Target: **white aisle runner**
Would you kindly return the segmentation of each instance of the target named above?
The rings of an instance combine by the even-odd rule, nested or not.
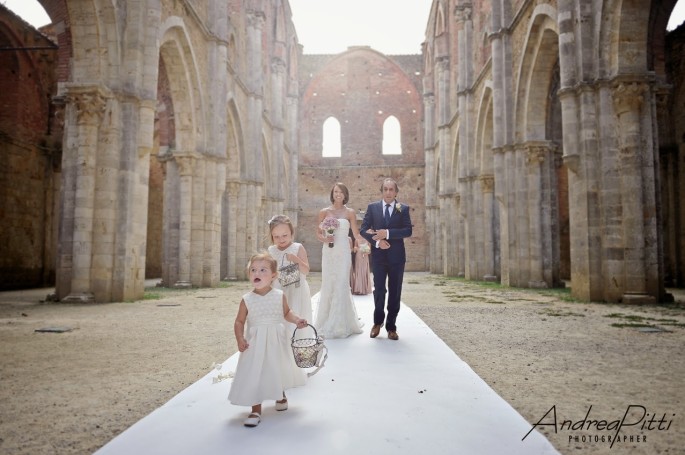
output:
[[[218,373],[214,370],[125,431],[98,451],[96,455],[155,455],[271,454],[304,453],[339,454],[371,453],[381,455],[418,454],[515,455],[559,454],[543,435],[534,430],[522,441],[532,427],[506,401],[501,398],[464,362],[409,308],[403,304],[397,321],[400,338],[397,342],[387,339],[385,330],[374,340],[368,334],[372,324],[373,298],[369,296],[354,296],[358,312],[365,324],[363,333],[344,339],[325,340],[330,354],[325,366],[302,387],[288,390],[289,410],[281,412],[274,411],[274,402],[264,402],[261,425],[253,429],[242,425],[250,408],[231,405],[227,400],[231,379],[213,385],[212,380]],[[237,353],[224,362],[221,372],[233,371],[239,357]]]

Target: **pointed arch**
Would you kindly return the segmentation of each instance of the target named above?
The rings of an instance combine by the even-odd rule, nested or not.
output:
[[[73,55],[70,63],[72,67],[71,74],[69,79],[73,81],[109,81],[118,76],[116,73],[121,64],[122,28],[126,24],[119,20],[112,1],[86,0],[65,1],[68,12],[68,20],[72,43],[82,43],[71,48]]]
[[[170,16],[160,29],[160,55],[164,60],[168,74],[170,89],[174,102],[176,118],[175,125],[177,141],[176,148],[185,152],[196,151],[202,152],[205,148],[205,123],[200,80],[195,55],[185,26],[181,18]]]
[[[243,142],[242,140],[243,136],[240,115],[234,99],[229,99],[227,109],[227,124],[226,137],[227,150],[225,151],[227,160],[227,168],[226,177],[228,181],[236,181],[242,178],[246,175],[244,152]]]
[[[444,6],[442,2],[439,1],[437,11],[435,18],[435,23],[434,36],[436,37],[440,36],[445,33],[446,29],[446,24]]]
[[[545,139],[546,123],[546,116],[548,109],[550,86],[552,82],[552,74],[559,59],[559,49],[556,10],[548,5],[540,5],[535,10],[530,22],[522,60],[518,72],[516,104],[516,138],[518,142]]]
[[[494,174],[494,159],[492,150],[493,142],[493,109],[492,88],[491,83],[487,83],[485,88],[482,94],[478,110],[478,118],[476,138],[476,149],[480,155],[479,172],[480,175],[490,175]]]

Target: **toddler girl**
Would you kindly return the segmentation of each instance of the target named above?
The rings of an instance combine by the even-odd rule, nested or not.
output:
[[[251,292],[244,295],[241,301],[234,325],[235,336],[240,354],[228,398],[232,404],[252,407],[251,412],[244,422],[244,426],[255,427],[260,423],[262,410],[262,401],[272,399],[276,400],[276,411],[286,411],[288,406],[284,390],[305,384],[305,375],[296,365],[283,324],[284,319],[300,328],[307,327],[307,320],[301,318],[291,311],[282,290],[272,289],[272,283],[277,275],[277,263],[271,256],[265,253],[253,255],[248,264],[248,277],[254,288]]]

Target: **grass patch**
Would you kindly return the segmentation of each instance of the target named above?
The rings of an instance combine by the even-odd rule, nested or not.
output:
[[[677,327],[685,327],[685,323],[675,322],[663,322],[662,325]]]
[[[612,323],[611,325],[612,327],[625,328],[631,328],[650,327],[654,327],[650,324],[644,323]]]
[[[622,313],[612,313],[608,315],[605,315],[605,317],[612,318],[618,318],[636,322],[639,322],[644,321],[651,318],[646,318],[642,316],[636,315],[626,315]]]
[[[162,299],[163,297],[162,293],[156,292],[145,292],[143,296],[142,300],[155,300]]]
[[[546,316],[561,317],[574,316],[581,317],[585,317],[585,315],[584,314],[576,313],[568,311],[569,312],[563,312],[551,309],[547,309],[549,310],[544,310],[537,313]]]
[[[677,327],[685,327],[685,323],[682,323],[675,319],[653,318],[636,315],[628,315],[621,313],[612,313],[603,317],[623,319],[631,322],[621,323],[614,323],[610,326],[619,327],[652,327],[654,326],[648,322],[655,322],[661,325]]]
[[[541,295],[550,296],[562,301],[572,303],[580,303],[580,301],[572,297],[571,292],[571,288],[564,287],[562,288],[553,288],[541,290],[539,289],[533,291]]]

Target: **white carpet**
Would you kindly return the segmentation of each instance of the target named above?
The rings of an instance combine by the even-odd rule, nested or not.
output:
[[[299,453],[342,454],[370,453],[382,455],[419,454],[494,454],[559,454],[543,435],[534,430],[522,441],[532,427],[508,403],[501,398],[420,319],[403,303],[397,322],[400,341],[388,340],[384,328],[378,338],[372,340],[368,334],[372,324],[373,299],[369,296],[354,296],[358,312],[365,324],[364,333],[344,339],[325,340],[330,355],[325,367],[308,380],[307,386],[288,390],[289,410],[282,412],[275,411],[273,402],[264,402],[262,422],[257,428],[246,428],[242,424],[250,408],[231,405],[227,400],[231,379],[213,385],[212,380],[218,374],[214,370],[125,431],[98,451],[97,455],[124,454],[204,455],[241,453],[257,455]],[[222,373],[234,370],[238,357],[237,353],[223,363]]]

